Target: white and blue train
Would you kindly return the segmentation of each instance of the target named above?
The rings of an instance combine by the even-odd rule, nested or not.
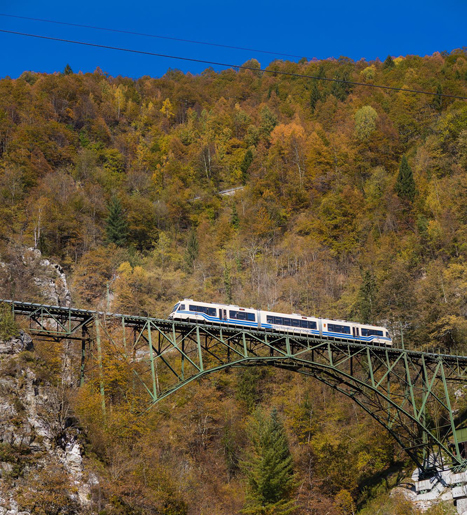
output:
[[[382,327],[345,321],[303,316],[299,314],[286,314],[240,307],[235,305],[228,305],[200,302],[189,299],[184,299],[176,304],[170,314],[168,319],[235,326],[241,326],[278,332],[283,332],[303,334],[308,334],[335,339],[353,340],[357,342],[391,346],[392,341],[387,329]]]

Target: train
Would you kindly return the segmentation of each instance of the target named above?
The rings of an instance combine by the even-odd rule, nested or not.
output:
[[[190,299],[184,299],[176,303],[168,318],[172,320],[188,321],[212,324],[223,324],[231,326],[238,326],[271,331],[317,336],[327,338],[338,339],[376,345],[392,346],[392,339],[387,329],[383,327],[346,321],[304,316],[296,313],[290,314],[246,308],[234,305],[230,305],[201,302]]]

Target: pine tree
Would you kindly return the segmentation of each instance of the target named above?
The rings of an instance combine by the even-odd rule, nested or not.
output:
[[[3,302],[0,306],[0,340],[7,340],[13,337],[18,335],[19,329],[17,326],[10,306]]]
[[[236,206],[237,205],[233,204],[232,209],[231,220],[231,224],[234,229],[238,229],[240,224],[240,222]]]
[[[391,69],[395,67],[395,64],[391,56],[389,54],[383,64],[383,69]]]
[[[112,197],[111,201],[108,207],[108,216],[106,219],[106,236],[107,242],[115,244],[120,247],[125,245],[128,237],[128,223],[120,201],[117,197]]]
[[[310,97],[310,105],[312,112],[314,112],[317,102],[321,99],[321,95],[319,89],[317,80],[313,80],[312,87]]]
[[[416,194],[416,187],[414,179],[412,170],[407,160],[406,156],[403,156],[400,164],[399,171],[395,187],[395,191],[401,199],[406,200],[412,203],[414,201]]]
[[[260,126],[260,133],[267,139],[271,133],[278,123],[278,120],[275,114],[271,111],[267,105],[261,109],[260,114],[261,123]]]
[[[246,152],[242,162],[240,165],[240,169],[242,173],[242,183],[245,184],[247,179],[247,172],[254,158],[252,150],[249,147]]]
[[[265,369],[257,367],[243,367],[239,372],[238,381],[236,391],[236,396],[240,401],[244,402],[249,412],[253,412],[261,397],[260,392],[260,383],[264,376]]]
[[[266,514],[285,515],[293,512],[295,508],[290,498],[296,486],[292,458],[289,448],[286,433],[275,408],[270,417],[266,417],[260,410],[256,413],[249,427],[249,435],[252,445],[252,449],[249,458],[243,465],[247,475],[249,488],[247,506],[242,513],[253,515]]]
[[[335,81],[332,84],[331,88],[331,92],[338,100],[345,101],[350,92],[353,86],[348,82],[350,79],[348,71],[341,72],[343,73],[336,72],[334,77]]]
[[[441,112],[443,105],[443,96],[442,98],[443,91],[442,87],[439,83],[437,87],[436,95],[433,99],[432,103],[432,107],[437,110]]]
[[[375,305],[377,290],[377,284],[374,275],[368,270],[366,270],[363,276],[363,281],[358,294],[358,307],[361,323],[370,324],[374,323]]]
[[[225,263],[224,270],[224,286],[226,301],[228,304],[232,304],[232,284],[230,271],[230,267],[226,264]]]
[[[196,233],[193,229],[190,233],[187,244],[187,248],[185,254],[185,262],[189,271],[193,271],[194,263],[198,256],[199,252],[199,245]]]
[[[237,441],[237,437],[231,424],[228,423],[224,428],[223,434],[221,439],[221,443],[223,447],[226,467],[227,467],[228,479],[229,482],[235,475],[239,469],[239,447]]]
[[[73,71],[69,64],[67,64],[64,70],[63,74],[65,75],[69,75],[73,74]]]

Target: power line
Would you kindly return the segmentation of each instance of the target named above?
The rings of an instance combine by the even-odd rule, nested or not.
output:
[[[233,68],[273,74],[298,78],[302,78],[342,83],[360,86],[401,92],[419,94],[456,99],[467,100],[467,97],[413,89],[400,88],[382,85],[369,84],[341,79],[321,77],[282,71],[278,70],[270,70],[241,65],[218,62],[181,56],[177,56],[146,51],[99,44],[81,41],[71,40],[40,35],[6,30],[0,28],[0,33],[24,36],[40,39],[67,43],[91,47],[120,51],[137,54],[164,58],[189,62],[193,62],[229,68]]]
[[[255,49],[242,47],[208,42],[199,41],[159,35],[110,28],[65,22],[60,21],[29,17],[0,13],[0,16],[5,17],[25,20],[41,22],[60,25],[104,31],[124,34],[140,36],[161,39],[180,42],[224,48],[238,50],[261,53],[279,56],[298,58],[302,58],[305,56]]]

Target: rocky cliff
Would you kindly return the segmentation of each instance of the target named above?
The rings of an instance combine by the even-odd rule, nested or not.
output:
[[[90,484],[92,480],[86,472],[83,460],[80,432],[69,409],[66,397],[66,385],[52,385],[49,371],[40,358],[35,357],[32,341],[26,334],[20,338],[0,343],[0,515],[10,515],[36,513],[85,513],[90,503]]]
[[[0,342],[0,515],[9,515],[37,513],[57,514],[86,513],[90,511],[92,476],[87,472],[83,455],[83,437],[70,410],[67,398],[72,386],[66,369],[68,361],[60,347],[54,350],[57,366],[64,373],[56,374],[36,350],[29,335],[18,327],[17,337]],[[58,305],[70,305],[70,294],[64,272],[59,266],[43,258],[37,249],[23,249],[16,253],[16,258],[0,263],[2,275],[7,279],[14,267],[16,277],[19,268],[23,269],[23,277],[28,277],[34,288],[39,290],[46,303]]]

